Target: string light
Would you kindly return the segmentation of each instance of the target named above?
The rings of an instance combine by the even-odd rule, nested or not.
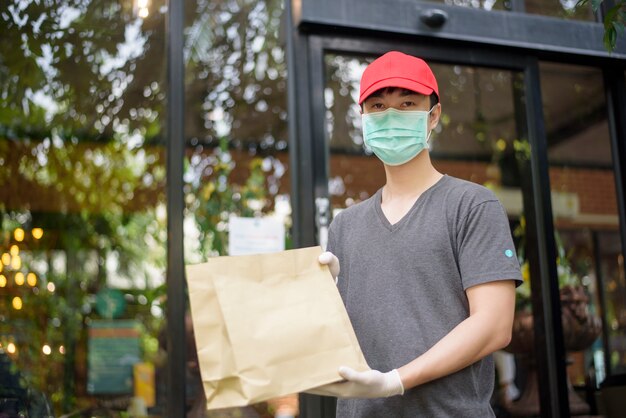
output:
[[[15,284],[19,286],[21,286],[24,284],[25,280],[24,274],[21,272],[17,272],[15,275],[14,280]]]
[[[33,237],[37,240],[42,238],[43,234],[44,233],[42,228],[33,228],[31,232]]]
[[[14,236],[15,240],[19,242],[23,241],[25,234],[23,229],[21,228],[16,228],[14,231]]]
[[[11,266],[14,270],[18,270],[20,269],[22,264],[21,262],[21,258],[19,255],[15,255],[17,256],[12,257],[11,262]]]
[[[6,266],[9,266],[11,263],[11,255],[8,253],[3,253],[1,259],[2,263]]]
[[[35,274],[36,273],[31,272],[29,273],[28,273],[26,278],[28,285],[32,287],[36,286],[37,282],[37,278]]]
[[[18,256],[19,254],[19,247],[15,244],[11,246],[10,250],[10,254],[13,256]]]
[[[12,342],[7,345],[7,352],[11,354],[14,354],[17,350],[17,349],[14,343],[13,344]]]
[[[50,346],[47,344],[45,344],[42,348],[42,352],[46,355],[50,355],[52,351]]]
[[[21,310],[23,305],[22,299],[18,296],[17,296],[13,298],[12,303],[14,309],[17,310]]]
[[[7,283],[7,280],[5,276],[4,275],[0,275],[0,288],[6,287]]]
[[[59,353],[61,354],[65,354],[65,348],[62,344],[60,347],[59,345]]]
[[[53,282],[49,282],[47,285],[47,290],[51,293],[53,293],[55,290],[55,286]]]

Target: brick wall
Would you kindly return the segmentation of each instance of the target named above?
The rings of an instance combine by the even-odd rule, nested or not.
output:
[[[18,174],[20,164],[29,164],[28,160],[36,158],[31,153],[31,146],[25,145],[13,147],[11,160],[5,162],[1,170],[8,170],[9,175],[5,177],[5,184],[0,189],[0,199],[5,205],[6,209],[74,212],[80,210],[71,199],[64,199],[59,192],[52,187],[44,187]],[[614,176],[610,170],[552,167],[550,173],[552,191],[575,193],[579,197],[580,213],[589,215],[617,216],[617,207]],[[331,154],[329,172],[334,193],[332,199],[333,207],[344,207],[348,204],[366,199],[384,184],[385,176],[382,164],[374,157]],[[435,160],[434,165],[441,172],[481,184],[488,182],[499,184],[499,169],[496,165],[483,162],[465,161]],[[137,188],[134,199],[126,203],[126,210],[133,211],[150,205],[164,198],[164,184],[151,186],[151,190]],[[232,151],[232,156],[236,163],[236,168],[231,175],[231,183],[243,184],[249,174],[248,165],[255,156],[245,151]],[[273,154],[286,168],[286,172],[278,181],[279,186],[278,193],[289,194],[291,182],[289,168],[288,153],[282,152]],[[165,165],[165,159],[161,148],[157,150],[157,164]],[[86,149],[98,147],[98,144],[81,145]],[[568,225],[568,220],[559,220],[561,226]],[[214,181],[210,175],[203,181]],[[80,151],[76,150],[75,156],[80,159]],[[609,227],[616,226],[614,221]],[[68,208],[68,200],[72,203]]]

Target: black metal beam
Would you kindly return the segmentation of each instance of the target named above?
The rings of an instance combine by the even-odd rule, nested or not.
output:
[[[313,145],[310,105],[308,42],[307,37],[296,29],[293,22],[298,18],[300,10],[294,8],[292,1],[288,0],[285,3],[287,17],[286,22],[286,50],[288,70],[288,105],[289,153],[291,184],[292,230],[293,243],[295,248],[314,245],[316,233],[314,213],[314,174],[312,153]]]
[[[576,21],[509,11],[488,11],[473,8],[404,0],[387,0],[383,2],[376,0],[316,0],[314,1],[301,1],[301,11],[297,24],[308,30],[313,30],[317,27],[327,33],[338,29],[359,30],[415,35],[433,40],[437,39],[479,43],[485,45],[512,47],[539,52],[546,51],[587,56],[602,57],[611,60],[626,59],[626,42],[619,42],[615,51],[610,55],[604,48],[602,40],[604,32],[602,24],[595,22]],[[438,8],[448,16],[440,27],[429,27],[420,18],[421,13]]]
[[[561,309],[556,262],[557,257],[552,213],[546,136],[544,124],[538,61],[534,58],[529,57],[524,76],[527,128],[531,150],[530,164],[532,193],[524,193],[524,204],[527,222],[527,256],[530,264],[535,343],[535,356],[537,363],[540,397],[541,417],[569,417],[569,410],[566,375],[566,361],[561,318]]]
[[[613,168],[615,175],[615,180],[616,192],[620,222],[620,234],[622,242],[622,252],[626,247],[626,168],[626,86],[625,77],[626,69],[614,68],[606,68],[604,71],[604,82],[607,105],[607,112],[613,160]]]
[[[328,197],[329,161],[330,156],[329,145],[330,140],[326,127],[326,109],[324,93],[326,85],[325,82],[325,52],[322,39],[318,37],[312,36],[309,39],[309,52],[311,100],[310,106],[312,142],[314,161],[314,198],[324,198]]]
[[[607,105],[607,113],[613,160],[613,164],[619,220],[619,230],[621,241],[622,256],[626,254],[626,139],[626,68],[604,68],[604,82]],[[609,360],[609,343],[607,336],[604,341],[605,359]],[[606,362],[607,376],[612,375],[610,361]],[[603,285],[599,293],[605,298],[605,290]],[[603,335],[609,331],[605,326]],[[603,317],[607,316],[603,307]],[[603,318],[603,323],[607,322]]]
[[[320,170],[326,170],[326,159],[313,157],[321,152],[327,152],[324,137],[324,108],[323,85],[323,57],[321,49],[311,54],[309,37],[295,27],[294,22],[299,19],[299,2],[288,0],[285,2],[288,76],[289,144],[289,154],[291,181],[292,231],[294,248],[316,245],[315,197],[326,195],[327,187],[327,175],[321,175]],[[300,418],[334,418],[336,404],[335,399],[305,394],[299,396],[300,404]],[[321,85],[321,89],[312,87]]]
[[[182,417],[186,416],[185,405],[186,344],[184,316],[186,308],[183,233],[183,211],[184,207],[183,192],[184,124],[184,61],[183,55],[184,35],[184,1],[169,0],[167,12],[167,55],[168,69],[167,136],[167,267],[166,277],[167,293],[167,396],[166,417]]]
[[[442,44],[434,40],[423,42],[414,38],[395,34],[384,36],[375,33],[357,34],[329,34],[323,35],[317,34],[309,36],[315,44],[320,44],[325,54],[330,53],[342,54],[354,56],[364,56],[375,57],[391,50],[396,50],[420,57],[431,63],[447,63],[455,65],[468,65],[480,67],[509,69],[514,70],[523,70],[525,66],[525,56],[506,50],[493,50],[486,48],[468,48],[467,45],[450,43]]]

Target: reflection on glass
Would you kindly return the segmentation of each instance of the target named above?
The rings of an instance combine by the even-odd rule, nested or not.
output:
[[[568,371],[573,384],[583,384],[591,368],[598,384],[609,374],[623,372],[626,367],[626,326],[619,314],[625,310],[624,292],[625,288],[622,256],[618,230],[619,226],[612,158],[602,75],[601,71],[593,68],[547,63],[541,63],[540,70],[547,138],[554,221],[557,231],[557,248],[560,254],[558,265],[560,284],[567,282],[582,289],[580,309],[587,310],[591,316],[602,317],[606,335],[602,336],[609,345],[604,347],[601,338],[595,338],[588,332],[595,326],[580,315],[578,325],[564,314],[564,333],[575,328],[590,335],[578,335],[579,340],[589,340],[585,347],[577,347],[577,353],[570,353],[573,362]],[[571,304],[562,297],[563,309],[566,313]]]
[[[486,10],[511,10],[511,1],[509,0],[502,1],[494,0],[438,0],[435,2],[443,3],[447,5],[452,5],[456,6],[467,7]]]
[[[589,3],[581,7],[576,7],[578,0],[556,0],[552,1],[538,0],[524,0],[524,12],[528,13],[574,20],[595,21],[596,17]],[[509,11],[513,9],[513,0],[506,0],[502,1],[494,0],[436,0],[436,2],[450,5],[484,10],[488,11],[495,10],[504,10]]]
[[[185,191],[185,258],[187,263],[204,262],[210,256],[229,255],[229,220],[233,217],[268,217],[280,220],[286,226],[285,247],[290,247],[289,232],[291,211],[289,202],[286,73],[286,56],[278,35],[283,9],[281,0],[267,0],[251,2],[210,0],[197,3],[186,27],[186,113],[185,134],[186,138]],[[299,400],[293,395],[243,408],[207,413],[195,348],[190,348],[187,355],[189,384],[188,417],[198,418],[208,416],[268,416],[279,411],[286,416],[296,415]],[[195,346],[192,324],[188,317],[188,341]]]
[[[596,19],[595,15],[591,7],[591,2],[581,7],[576,7],[578,0],[556,0],[552,1],[538,0],[525,0],[524,4],[526,13],[542,15],[568,19],[588,21],[595,21]]]
[[[431,155],[434,165],[442,172],[491,187],[502,196],[512,217],[521,215],[520,181],[516,162],[517,158],[526,158],[527,149],[526,141],[519,136],[515,117],[516,101],[514,91],[521,91],[522,81],[520,76],[509,71],[431,63],[432,68],[438,80],[442,106],[441,122],[431,137]],[[326,55],[326,84],[325,93],[327,129],[331,154],[329,187],[334,208],[342,208],[367,198],[384,184],[384,171],[382,165],[363,145],[360,110],[357,103],[360,75],[371,59]],[[517,188],[508,199],[506,188]]]
[[[274,213],[277,200],[281,216],[287,214],[283,203],[288,194],[285,182],[288,156],[287,151],[286,70],[285,55],[278,38],[282,8],[280,0],[267,0],[243,7],[237,2],[206,2],[200,6],[187,30],[192,35],[188,38],[187,55],[187,121],[186,128],[188,164],[185,177],[190,228],[187,235],[192,245],[186,247],[188,259],[202,260],[211,255],[223,255],[227,253],[229,215],[258,216]],[[221,15],[219,25],[214,21],[216,13]]]
[[[158,414],[157,400],[148,394],[156,391],[155,371],[165,358],[156,339],[163,326],[166,223],[165,200],[165,158],[161,122],[164,118],[164,14],[160,11],[161,1],[151,1],[152,12],[144,21],[133,16],[131,2],[106,1],[56,2],[35,3],[8,1],[3,3],[0,24],[3,40],[0,50],[0,219],[0,373],[2,384],[0,415],[20,413],[41,417],[79,412],[100,416],[128,408],[134,395],[133,373],[141,367],[145,392],[144,405]],[[13,403],[4,402],[8,390],[26,395]]]

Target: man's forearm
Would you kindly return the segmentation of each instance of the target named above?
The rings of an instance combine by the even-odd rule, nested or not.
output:
[[[485,303],[484,299],[499,296],[504,299],[494,299],[498,306],[480,310],[472,314],[452,330],[428,351],[414,360],[398,369],[404,388],[408,389],[453,373],[470,365],[488,355],[508,345],[511,333],[514,301],[514,286],[507,290],[506,285],[500,289],[495,289],[498,294],[484,295],[480,296],[480,303]],[[490,303],[495,303],[493,298]]]

